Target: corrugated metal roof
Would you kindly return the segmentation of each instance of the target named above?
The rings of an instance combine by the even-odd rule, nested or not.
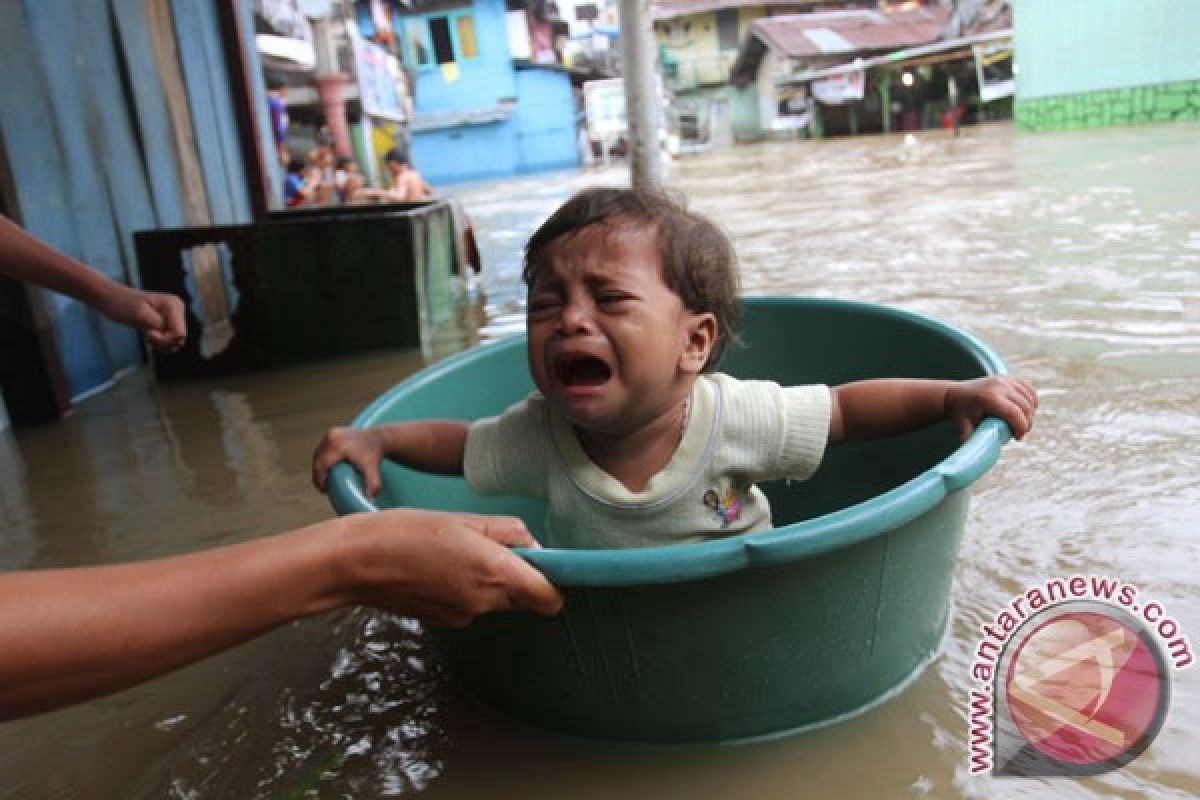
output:
[[[650,16],[653,21],[672,19],[722,9],[733,9],[747,7],[791,6],[793,11],[798,7],[807,5],[815,0],[653,0],[650,4]]]
[[[949,9],[939,6],[884,13],[873,10],[857,10],[771,17],[754,20],[750,34],[758,37],[773,50],[789,57],[842,56],[896,49],[929,43],[937,40],[949,17]]]
[[[961,50],[969,54],[963,57],[969,58],[972,46],[979,44],[1001,44],[1012,47],[1012,30],[1009,29],[944,40],[926,45],[892,51],[885,54],[823,68],[811,69],[784,77],[777,80],[778,85],[792,85],[809,82],[816,79],[860,71],[883,65],[902,65],[931,55]]]

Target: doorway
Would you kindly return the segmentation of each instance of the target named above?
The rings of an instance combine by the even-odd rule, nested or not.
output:
[[[61,362],[42,303],[41,291],[12,278],[0,275],[0,429],[42,423],[60,418],[71,406],[65,383]],[[9,165],[8,152],[0,133],[0,212],[19,225],[15,189]]]

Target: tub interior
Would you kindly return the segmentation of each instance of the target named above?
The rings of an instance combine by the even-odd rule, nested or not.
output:
[[[954,330],[922,318],[881,307],[832,301],[751,299],[746,304],[740,345],[731,351],[721,369],[740,378],[765,378],[787,385],[818,383],[834,384],[875,377],[966,379],[991,373],[985,351]],[[841,445],[828,452],[820,469],[809,482],[772,482],[762,486],[771,501],[775,527],[789,525],[853,505],[907,482],[950,455],[959,445],[953,425],[943,423],[924,430],[879,441]],[[363,423],[373,424],[431,417],[470,419],[494,415],[532,390],[522,338],[514,338],[471,353],[383,398],[364,415]],[[425,475],[385,462],[384,487],[378,500],[380,507],[409,505],[521,516],[536,536],[540,535],[544,513],[542,502],[518,497],[481,497],[471,492],[462,479]]]

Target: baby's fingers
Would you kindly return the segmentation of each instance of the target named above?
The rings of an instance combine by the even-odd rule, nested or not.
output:
[[[368,497],[375,498],[378,494],[382,487],[382,482],[379,462],[362,461],[358,459],[350,459],[351,463],[358,468],[363,476],[364,484],[364,490]]]
[[[1037,393],[1032,384],[1027,381],[1019,380],[1017,383],[1018,390],[1027,403],[1027,407],[1032,411],[1038,407],[1038,400]]]
[[[314,485],[319,491],[324,492],[327,490],[328,475],[334,464],[341,460],[341,456],[331,451],[324,451],[319,449],[314,455],[314,459],[312,469],[312,481]]]
[[[957,427],[959,440],[960,442],[966,442],[973,432],[977,422],[964,414],[955,418]]]
[[[1020,440],[1028,433],[1032,426],[1032,408],[1023,407],[1022,403],[1011,399],[1003,402],[996,407],[992,413],[999,417],[1007,423],[1015,439]]]
[[[344,453],[333,450],[326,450],[317,452],[314,458],[313,471],[313,482],[317,489],[323,492],[327,492],[329,475],[333,467],[338,463],[344,461],[354,466],[363,477],[364,491],[368,497],[374,498],[380,491],[382,483],[379,465],[373,459],[353,453]]]

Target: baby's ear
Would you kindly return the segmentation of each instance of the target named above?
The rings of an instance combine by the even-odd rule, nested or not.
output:
[[[718,327],[716,319],[712,313],[691,313],[687,325],[687,337],[680,362],[681,369],[687,373],[698,374],[702,372],[717,339]]]

